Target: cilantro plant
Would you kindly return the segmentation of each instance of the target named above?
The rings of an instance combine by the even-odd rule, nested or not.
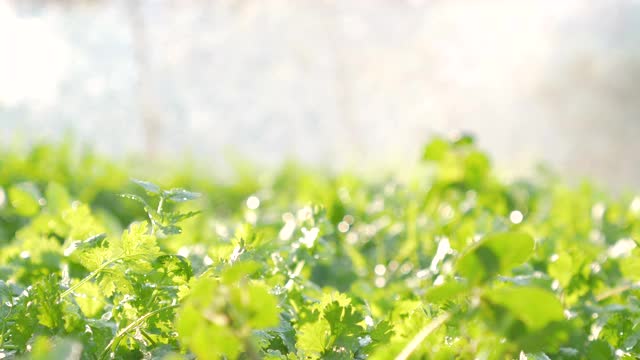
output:
[[[548,173],[512,181],[502,179],[470,135],[450,139],[437,137],[426,145],[420,166],[412,173],[365,177],[348,173],[332,175],[291,164],[259,177],[242,166],[234,182],[225,182],[181,167],[161,174],[141,169],[143,175],[167,186],[130,178],[125,167],[90,153],[76,154],[68,145],[39,145],[26,152],[0,150],[0,358],[69,359],[634,359],[640,357],[640,249],[640,196],[633,193],[613,196],[587,183],[569,186]]]

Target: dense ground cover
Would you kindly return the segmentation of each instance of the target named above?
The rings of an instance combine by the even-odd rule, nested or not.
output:
[[[451,139],[435,138],[425,148],[423,164],[415,173],[369,178],[347,174],[332,175],[288,165],[272,175],[242,173],[230,184],[178,167],[151,171],[149,181],[132,180],[122,166],[93,154],[74,155],[68,146],[37,146],[27,152],[1,151],[0,161],[0,357],[26,356],[36,359],[102,359],[106,358],[293,359],[452,359],[634,359],[640,355],[640,302],[637,297],[640,277],[640,197],[607,195],[588,185],[566,186],[545,175],[518,181],[501,181],[470,137]]]

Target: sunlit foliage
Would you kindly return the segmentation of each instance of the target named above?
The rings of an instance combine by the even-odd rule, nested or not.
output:
[[[435,138],[425,148],[421,166],[415,173],[369,178],[348,174],[330,175],[289,165],[269,176],[239,176],[233,184],[220,183],[206,176],[179,170],[154,182],[130,179],[123,167],[93,155],[76,156],[64,146],[39,146],[24,154],[5,150],[0,157],[0,356],[51,359],[161,358],[168,359],[452,359],[633,359],[640,355],[640,302],[637,297],[640,277],[640,198],[623,196],[613,198],[587,185],[568,187],[545,175],[506,183],[496,175],[486,154],[477,149],[471,136],[453,139]]]

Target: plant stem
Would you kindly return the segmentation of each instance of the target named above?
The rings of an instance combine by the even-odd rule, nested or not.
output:
[[[116,346],[121,341],[122,337],[135,328],[141,325],[145,321],[149,318],[165,310],[171,309],[179,306],[179,304],[172,304],[152,311],[140,317],[121,330],[117,334],[107,345],[101,354],[99,358],[104,359],[109,352],[112,347]]]
[[[595,300],[598,302],[602,301],[610,297],[618,295],[630,290],[640,287],[640,282],[635,282],[637,283],[633,283],[622,285],[618,287],[610,289],[600,294],[595,296]]]
[[[135,253],[134,255],[120,256],[113,259],[107,261],[77,283],[72,286],[68,289],[61,293],[60,298],[63,298],[70,294],[82,285],[96,277],[99,273],[112,264],[118,261],[125,259],[135,257],[140,255]]]
[[[396,357],[395,360],[404,360],[408,359],[410,355],[414,352],[424,339],[444,323],[450,318],[451,314],[449,313],[444,313],[434,319],[417,333],[414,337]]]
[[[155,342],[150,336],[147,332],[142,329],[140,329],[140,332],[145,339],[152,345],[150,346],[156,346],[156,344]]]
[[[164,199],[165,199],[163,195],[161,195],[157,209],[156,213],[161,216],[163,216],[162,213],[163,209]]]
[[[62,293],[61,292],[60,298],[63,298],[70,294],[78,288],[84,284],[97,276],[100,272],[113,263],[121,258],[115,258],[104,263],[99,267],[93,271],[91,273]]]

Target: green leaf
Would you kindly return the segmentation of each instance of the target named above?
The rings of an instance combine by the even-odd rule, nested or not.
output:
[[[171,213],[167,215],[167,217],[170,223],[177,223],[195,216],[200,214],[202,212],[200,211],[189,211],[191,212],[181,213]]]
[[[99,244],[102,240],[106,239],[107,235],[106,233],[102,233],[95,235],[91,236],[82,242],[82,246],[85,247],[93,247]]]
[[[57,329],[62,325],[63,319],[62,321],[63,314],[60,302],[53,300],[58,298],[60,293],[57,279],[58,278],[52,275],[44,279],[35,286],[34,290],[38,313],[37,318],[40,324],[50,329]]]
[[[277,298],[269,293],[265,284],[258,281],[236,282],[229,284],[219,283],[217,279],[202,277],[192,282],[191,292],[184,301],[176,318],[176,327],[180,333],[181,341],[200,357],[204,356],[204,339],[209,338],[209,352],[224,354],[228,357],[234,358],[238,352],[248,349],[249,343],[253,341],[250,337],[252,331],[277,326],[279,322],[279,311]],[[211,342],[211,334],[216,334],[215,341]]]
[[[388,343],[394,333],[394,329],[390,322],[383,320],[376,324],[374,328],[371,331],[370,335],[373,341],[373,342],[381,344]]]
[[[77,244],[73,243],[66,251],[73,260],[78,262],[88,270],[93,271],[97,269],[110,259],[113,254],[111,253],[110,249],[102,247],[84,247],[82,243]]]
[[[96,248],[107,236],[104,232],[90,237],[83,241],[74,241],[64,252],[65,256],[70,256],[77,251],[83,251],[83,253],[80,257],[80,262],[83,263],[87,258],[93,255],[86,255],[90,253],[84,250]]]
[[[62,219],[69,227],[68,236],[69,240],[83,240],[88,238],[105,232],[105,228],[101,222],[92,215],[91,210],[87,204],[82,204],[76,203],[75,205],[68,208],[62,212]]]
[[[124,272],[124,269],[120,268],[113,269],[109,268],[110,269],[104,269],[100,274],[98,284],[101,291],[105,297],[109,297],[117,292],[123,294],[131,294],[135,292],[134,285]],[[131,261],[125,268],[135,268],[136,271],[142,268],[146,270],[149,266],[142,266],[146,263],[137,263],[132,266]]]
[[[324,351],[328,348],[331,332],[330,324],[324,319],[318,319],[317,321],[303,324],[297,331],[296,342],[296,346],[302,354],[308,358],[319,359]]]
[[[241,297],[248,297],[249,299],[244,310],[248,317],[247,324],[254,329],[260,329],[274,327],[279,324],[279,316],[278,299],[267,291],[269,290],[261,283],[253,283],[248,286],[248,288],[240,288]]]
[[[132,179],[133,182],[138,185],[145,189],[145,191],[151,194],[159,194],[161,190],[159,186],[150,182],[142,180],[134,179]]]
[[[465,158],[464,162],[465,168],[465,181],[470,184],[477,185],[486,177],[490,170],[490,162],[488,157],[483,153],[479,151],[471,151]]]
[[[346,333],[350,334],[359,332],[363,330],[358,324],[364,318],[359,314],[358,314],[352,305],[342,306],[338,301],[334,301],[325,308],[323,312],[324,317],[328,320],[331,326],[333,334],[341,334]]]
[[[523,263],[532,255],[534,248],[534,241],[532,237],[524,233],[510,232],[498,233],[488,235],[473,245],[465,252],[461,255],[456,264],[456,269],[458,273],[468,279],[471,284],[477,284],[492,279],[495,275],[504,274],[509,271],[514,267]]]
[[[63,339],[53,340],[40,335],[35,340],[32,346],[32,350],[28,359],[35,360],[80,360],[84,348],[80,342],[69,339]]]
[[[242,350],[242,344],[238,338],[234,336],[229,328],[207,321],[203,317],[203,309],[190,306],[184,306],[176,318],[176,328],[182,345],[192,351],[198,359],[209,360],[218,360],[223,355],[229,358],[235,359]]]
[[[620,266],[622,274],[628,279],[635,281],[640,280],[640,248],[635,248],[637,249],[633,249],[630,255],[620,260]]]
[[[558,280],[561,286],[566,287],[570,282],[576,268],[570,253],[562,251],[558,253],[554,261],[550,262],[548,266],[548,271],[549,275]]]
[[[162,234],[167,235],[177,235],[182,233],[182,229],[179,227],[175,225],[169,225],[165,226],[159,225],[160,231],[161,229]]]
[[[501,287],[496,289],[488,290],[483,296],[485,300],[493,304],[499,305],[509,310],[515,318],[519,319],[531,330],[540,330],[552,322],[564,320],[564,308],[554,294],[546,290],[535,287]]]
[[[38,213],[40,208],[39,201],[39,197],[37,193],[37,189],[32,184],[26,183],[10,187],[8,192],[9,202],[19,216],[30,217]]]
[[[193,272],[191,266],[186,258],[178,255],[160,255],[153,263],[153,272],[149,273],[149,278],[156,284],[170,285],[174,284],[178,285],[187,284],[193,275]]]
[[[594,340],[596,341],[591,341],[588,345],[586,350],[586,354],[589,359],[615,359],[614,352],[610,344],[605,341],[601,340]]]
[[[123,254],[125,256],[141,255],[147,258],[155,258],[159,253],[159,248],[156,242],[155,236],[149,234],[147,224],[146,222],[138,222],[130,225],[129,229],[124,232],[122,236],[121,243]]]
[[[251,276],[263,268],[263,265],[257,262],[253,261],[243,261],[235,263],[231,266],[225,269],[221,275],[222,282],[226,284],[234,284],[239,282],[243,278]]]
[[[425,147],[423,153],[423,160],[432,161],[438,161],[442,160],[450,149],[451,145],[448,141],[442,138],[433,138]]]
[[[45,194],[47,201],[47,206],[55,212],[58,213],[62,212],[65,209],[70,206],[71,202],[71,198],[65,187],[60,184],[56,182],[50,182],[47,187]]]
[[[83,314],[88,317],[97,317],[103,309],[106,303],[102,295],[103,290],[96,283],[90,282],[86,282],[75,291],[76,294],[83,294],[75,298],[75,301],[80,308]]]
[[[467,293],[469,289],[468,285],[461,282],[457,282],[452,280],[441,285],[432,287],[427,290],[424,296],[427,301],[434,303],[442,303],[456,298]]]
[[[163,194],[168,200],[175,202],[183,202],[200,198],[201,194],[189,191],[180,188],[177,188],[164,191]]]
[[[473,135],[469,133],[462,133],[452,139],[452,141],[454,145],[459,147],[464,146],[470,146],[474,144],[475,143],[475,139]]]

